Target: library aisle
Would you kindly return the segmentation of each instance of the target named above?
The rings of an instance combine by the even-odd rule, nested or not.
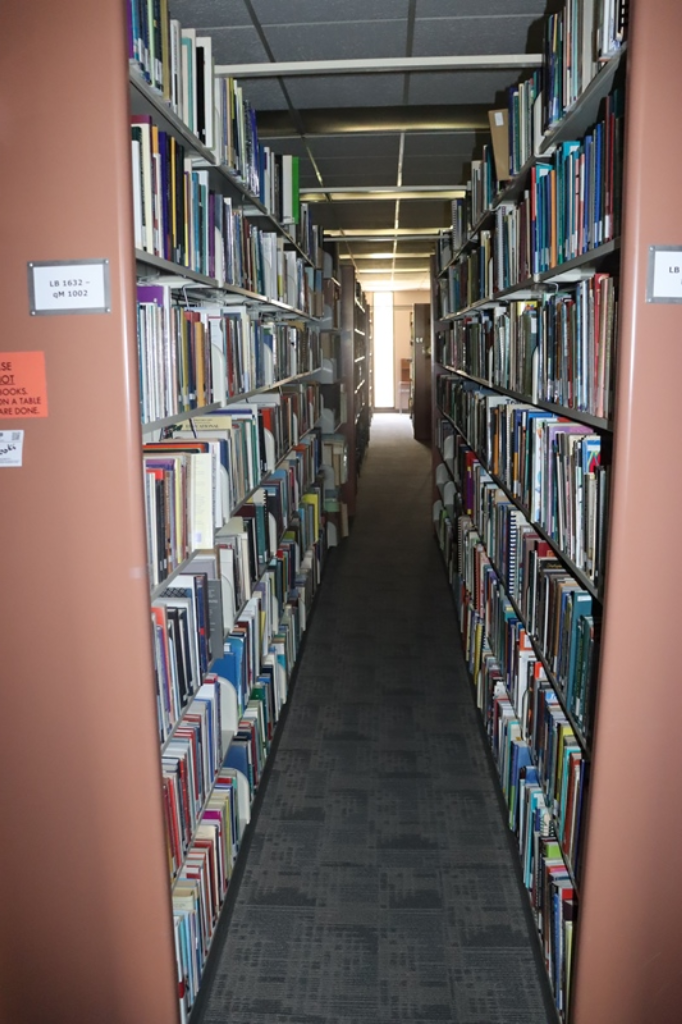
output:
[[[294,694],[264,796],[224,944],[217,954],[197,1016],[202,1024],[388,1024],[417,1020],[424,1024],[542,1024],[555,1018],[513,853],[469,688],[446,579],[431,529],[431,451],[414,441],[408,416],[375,415],[352,534],[331,558],[308,635]]]

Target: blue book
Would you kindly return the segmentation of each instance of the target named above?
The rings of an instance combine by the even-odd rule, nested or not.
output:
[[[574,714],[574,690],[577,673],[577,657],[578,641],[581,619],[592,614],[592,597],[588,592],[575,591],[573,597],[571,628],[569,650],[565,684],[566,688],[566,699],[569,710]]]
[[[516,831],[518,826],[519,788],[519,777],[521,769],[531,765],[532,761],[530,749],[526,743],[520,740],[513,740],[512,745],[509,798],[509,826],[512,831]]]
[[[231,768],[242,773],[247,779],[251,789],[251,784],[250,780],[251,776],[247,748],[244,742],[236,742],[233,740],[228,749],[223,761],[223,767],[227,768]]]
[[[244,647],[245,641],[244,637],[230,634],[224,643],[224,654],[216,659],[212,667],[212,671],[228,682],[234,687],[237,699],[238,713],[242,714],[246,701],[246,663],[244,655]]]

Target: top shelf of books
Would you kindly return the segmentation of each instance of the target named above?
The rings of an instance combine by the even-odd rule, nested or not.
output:
[[[550,164],[563,145],[576,146],[598,122],[604,102],[616,87],[627,50],[622,4],[615,0],[603,5],[604,20],[595,26],[584,21],[585,11],[593,5],[570,4],[561,12],[548,18],[543,69],[508,90],[508,108],[490,112],[492,146],[485,146],[480,160],[473,161],[470,196],[467,201],[454,200],[452,228],[440,235],[438,271],[441,275],[476,243],[481,231],[488,227],[498,207],[518,202],[531,185],[531,173],[538,164]]]
[[[175,18],[164,19],[150,27],[148,16],[148,5],[137,0],[128,0],[129,32],[129,69],[131,113],[135,116],[151,115],[158,127],[181,143],[186,156],[196,166],[210,170],[223,183],[215,185],[242,204],[251,221],[261,221],[268,230],[273,230],[311,266],[319,266],[320,244],[319,230],[313,225],[308,205],[299,201],[298,157],[276,154],[259,142],[255,113],[235,79],[215,76],[211,37],[197,35],[197,30],[183,28]]]

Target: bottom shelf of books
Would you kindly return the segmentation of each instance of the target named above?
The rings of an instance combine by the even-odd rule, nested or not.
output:
[[[588,741],[593,693],[593,668],[597,661],[598,622],[593,614],[592,600],[487,471],[445,412],[437,411],[436,446],[441,458],[437,466],[433,523],[451,585],[467,665],[508,810],[508,826],[516,835],[522,873],[560,1019],[569,1019],[573,941],[579,895],[580,857],[590,755]]]

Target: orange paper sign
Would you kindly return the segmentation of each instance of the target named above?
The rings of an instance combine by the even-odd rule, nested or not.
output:
[[[45,362],[44,351],[31,352],[0,352],[0,417],[28,420],[27,419],[48,417]]]

